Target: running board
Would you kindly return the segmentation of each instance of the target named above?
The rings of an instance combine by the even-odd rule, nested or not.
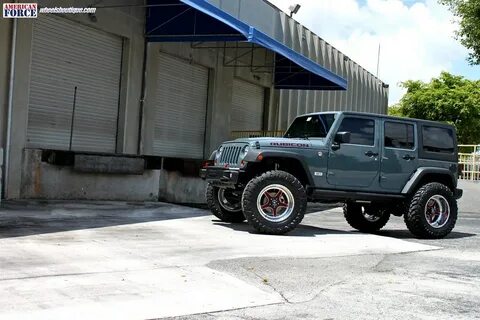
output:
[[[316,189],[310,189],[310,195],[313,200],[331,200],[354,201],[379,201],[400,200],[405,199],[405,195],[397,194],[372,193],[366,192],[343,191],[339,190]]]

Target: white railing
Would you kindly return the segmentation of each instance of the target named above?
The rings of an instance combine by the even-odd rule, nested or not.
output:
[[[459,158],[460,174],[459,178],[465,180],[480,180],[480,145],[459,145],[459,155],[458,153]]]

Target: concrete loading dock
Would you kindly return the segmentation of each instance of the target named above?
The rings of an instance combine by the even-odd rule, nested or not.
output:
[[[164,200],[178,202],[203,202],[203,184],[196,178],[200,162],[221,142],[229,138],[232,130],[283,130],[298,113],[325,110],[352,110],[386,113],[388,86],[310,31],[267,2],[261,1],[208,1],[203,8],[198,7],[199,1],[123,1],[99,3],[96,15],[42,15],[37,19],[1,19],[0,24],[0,110],[1,122],[0,139],[6,155],[4,198]],[[278,47],[290,49],[295,59],[284,59],[286,70],[303,61],[310,69],[322,70],[324,79],[343,79],[349,88],[344,91],[322,86],[289,81],[296,76],[284,74],[287,82],[281,83],[282,73],[273,69],[280,66]],[[259,43],[248,42],[239,30],[230,38],[217,34],[200,37],[197,30],[192,34],[178,27],[193,17],[208,18],[206,26],[226,24],[218,17],[225,17],[241,26],[245,25],[263,34]],[[39,6],[87,6],[87,1],[40,1]],[[91,160],[87,167],[80,170],[74,165],[79,156],[88,155]],[[169,21],[168,10],[183,10],[182,19]],[[98,170],[109,157],[118,158],[117,164]],[[138,161],[143,162],[144,171],[137,171]],[[311,71],[302,67],[301,73],[309,75]]]

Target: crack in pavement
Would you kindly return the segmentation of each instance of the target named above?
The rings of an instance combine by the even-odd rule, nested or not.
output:
[[[250,272],[256,276],[257,278],[261,279],[263,284],[269,287],[281,297],[286,303],[290,304],[294,303],[287,300],[289,299],[285,297],[284,293],[279,290],[276,289],[273,285],[268,282],[268,279],[265,278],[258,274],[254,271],[250,269],[249,269],[242,265],[241,267],[245,270],[245,271]]]

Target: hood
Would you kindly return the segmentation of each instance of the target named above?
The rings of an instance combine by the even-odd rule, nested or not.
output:
[[[312,148],[312,143],[314,140],[316,145],[324,143],[326,139],[321,139],[315,138],[315,140],[288,138],[261,137],[257,138],[241,138],[229,142],[238,143],[248,143],[253,147],[257,145],[257,141],[261,148],[296,148],[300,149],[307,148],[305,149]]]

